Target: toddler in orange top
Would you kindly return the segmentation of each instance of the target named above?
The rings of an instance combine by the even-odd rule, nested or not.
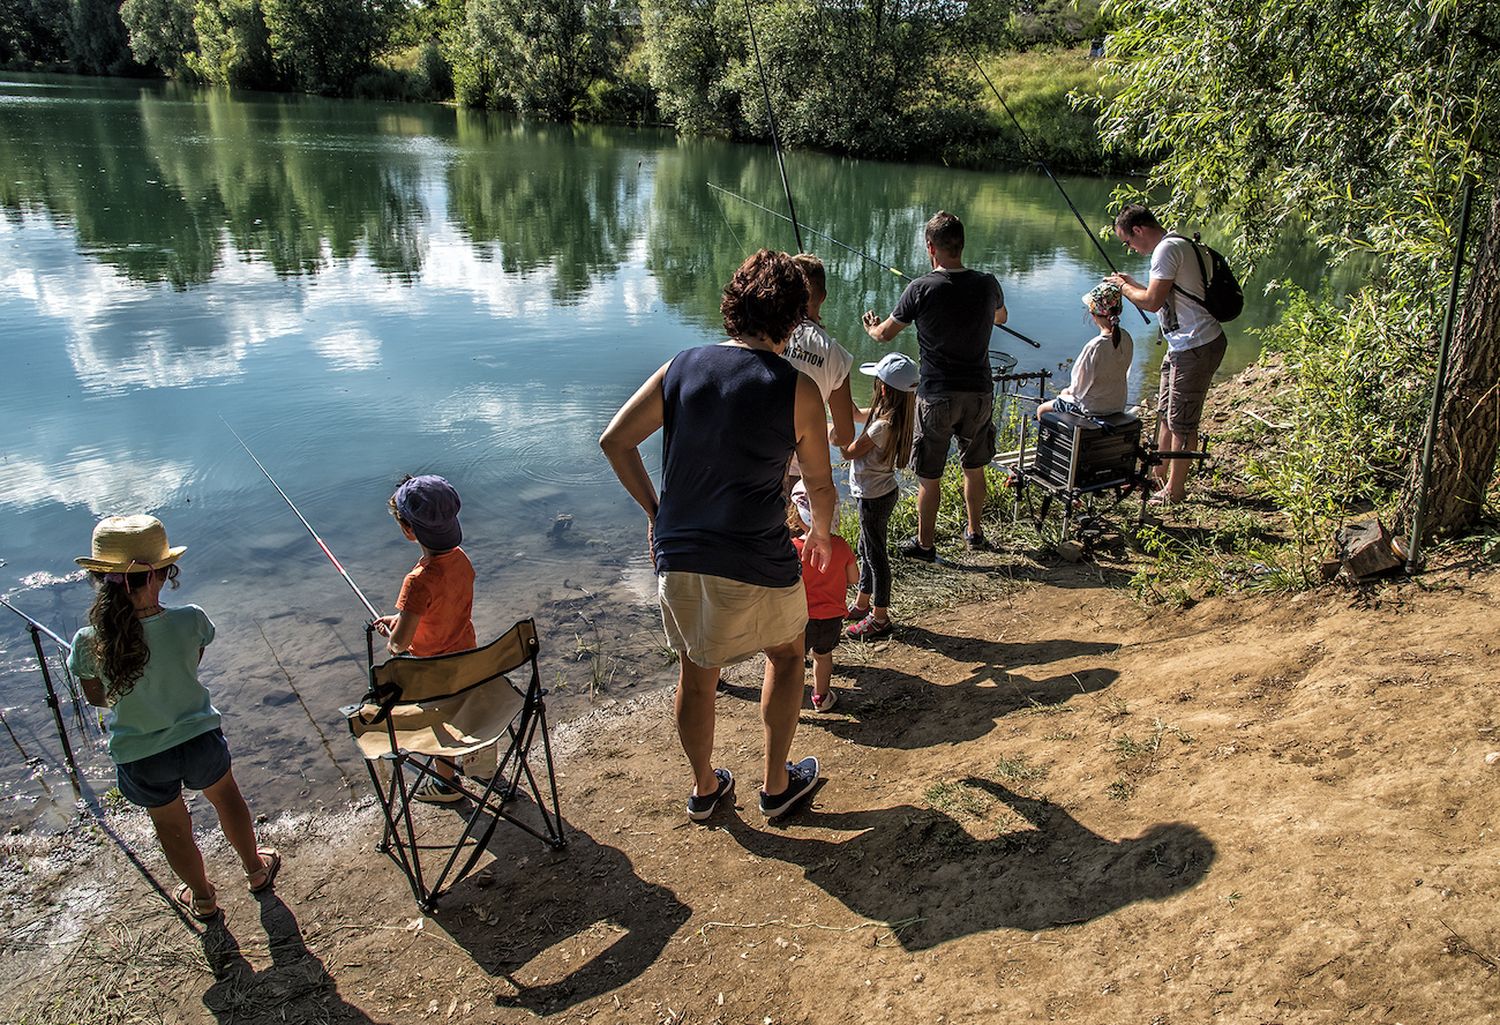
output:
[[[849,589],[859,584],[858,560],[847,542],[835,532],[832,537],[832,550],[827,566],[820,572],[808,561],[802,561],[802,578],[807,600],[809,620],[805,632],[805,645],[812,658],[814,673],[813,709],[819,712],[828,712],[837,702],[837,693],[831,690],[832,653],[842,637]],[[800,481],[792,489],[791,498],[797,522],[788,522],[794,531],[811,526],[812,518],[810,503],[804,484]],[[800,557],[803,547],[803,537],[794,535],[793,542]],[[833,529],[837,530],[839,515],[835,507]]]
[[[472,649],[478,645],[471,617],[475,574],[470,560],[459,545],[463,537],[458,518],[461,503],[457,492],[447,480],[436,475],[406,476],[388,502],[390,510],[406,538],[419,544],[424,554],[404,580],[396,605],[398,615],[382,617],[375,622],[376,629],[389,638],[387,646],[390,653],[425,657]],[[445,759],[435,759],[433,766],[440,780],[425,779],[416,794],[417,799],[445,804],[460,799],[461,794],[441,781],[454,779],[455,764]]]

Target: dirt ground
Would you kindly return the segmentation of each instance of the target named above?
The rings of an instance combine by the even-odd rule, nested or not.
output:
[[[558,853],[510,827],[495,833],[489,865],[423,918],[392,861],[371,849],[378,832],[372,805],[280,818],[263,827],[287,858],[274,895],[257,901],[229,882],[236,865],[222,845],[208,847],[227,915],[205,931],[176,917],[124,853],[160,880],[168,877],[141,815],[124,810],[50,838],[24,832],[4,839],[0,1009],[14,1022],[505,1022],[786,1023],[1067,1021],[1093,1023],[1475,1023],[1500,1021],[1500,866],[1494,833],[1500,761],[1495,685],[1500,574],[1463,566],[1360,592],[1331,587],[1290,598],[1212,598],[1184,611],[1142,608],[1105,570],[1079,565],[1010,585],[999,598],[919,617],[871,650],[841,647],[833,713],[804,712],[793,755],[818,754],[825,783],[801,810],[768,827],[754,805],[759,772],[758,665],[734,670],[719,697],[718,759],[739,777],[738,805],[694,826],[681,811],[689,780],[672,729],[670,695],[655,693],[555,730],[568,846]],[[453,828],[452,810],[423,809],[434,832]]]

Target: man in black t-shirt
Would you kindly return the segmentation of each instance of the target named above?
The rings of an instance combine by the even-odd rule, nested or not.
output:
[[[872,310],[862,316],[866,332],[877,341],[888,342],[909,324],[916,323],[921,361],[912,467],[918,478],[918,535],[904,544],[901,553],[928,561],[935,561],[935,527],[940,501],[940,481],[952,440],[957,438],[964,475],[964,496],[967,519],[966,542],[972,550],[988,548],[981,521],[986,489],[983,469],[994,458],[993,387],[988,353],[992,327],[1006,323],[1007,312],[1001,288],[995,276],[963,267],[964,228],[956,216],[941,210],[925,225],[926,246],[933,270],[909,283],[890,316],[881,322]]]

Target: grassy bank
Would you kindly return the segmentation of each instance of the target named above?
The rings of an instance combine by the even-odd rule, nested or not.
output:
[[[1035,148],[1034,155],[995,94],[985,85],[979,98],[993,121],[994,136],[975,147],[953,154],[950,162],[984,166],[1000,163],[1028,163],[1038,155],[1056,170],[1110,174],[1137,172],[1149,166],[1153,159],[1142,151],[1105,149],[1095,125],[1098,108],[1094,102],[1075,102],[1074,97],[1112,96],[1118,89],[1105,78],[1103,61],[1089,59],[1087,49],[1043,49],[995,54],[983,60],[984,71]]]

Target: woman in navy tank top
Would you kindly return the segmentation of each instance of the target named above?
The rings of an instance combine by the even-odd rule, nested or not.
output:
[[[724,290],[721,308],[728,340],[684,351],[653,374],[615,416],[599,442],[621,482],[646,513],[665,631],[681,663],[676,705],[678,734],[694,775],[687,806],[690,819],[706,820],[722,800],[732,800],[733,773],[713,765],[714,703],[720,669],[764,652],[767,658],[762,711],[767,739],[759,806],[768,820],[782,816],[816,786],[820,767],[816,758],[787,761],[804,694],[803,637],[807,610],[800,580],[801,564],[786,527],[782,483],[790,456],[797,455],[815,515],[801,557],[826,566],[836,492],[832,484],[825,409],[815,384],[780,356],[806,305],[807,286],[800,270],[787,254],[762,250],[744,262]],[[638,449],[658,428],[663,430],[662,488],[659,496]]]

